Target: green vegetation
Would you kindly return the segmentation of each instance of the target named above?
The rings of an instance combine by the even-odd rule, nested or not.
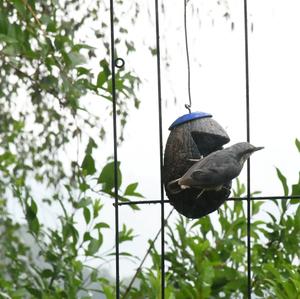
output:
[[[0,230],[0,298],[89,298],[101,294],[108,298],[114,298],[114,282],[105,277],[97,268],[91,267],[87,260],[92,258],[101,264],[114,255],[113,247],[108,253],[103,251],[104,238],[103,231],[111,228],[102,219],[102,209],[106,198],[113,198],[113,166],[111,156],[100,166],[95,156],[95,151],[104,141],[111,112],[111,75],[109,61],[109,31],[106,16],[109,10],[104,1],[94,1],[18,0],[2,0],[0,4]],[[241,202],[223,205],[214,223],[209,216],[193,222],[179,215],[175,225],[167,225],[166,264],[167,271],[166,298],[239,298],[246,293],[246,221],[244,208]],[[273,202],[275,214],[263,210],[265,203],[258,201],[252,203],[253,216],[262,213],[266,218],[252,221],[252,238],[253,291],[259,298],[300,298],[299,246],[300,242],[300,204],[294,200]],[[138,108],[139,104],[136,94],[140,81],[134,71],[117,69],[118,120],[120,128],[124,128],[131,107]],[[138,273],[138,284],[131,288],[127,298],[160,298],[160,256],[156,248],[151,249],[152,266]],[[134,23],[140,7],[135,3],[127,10],[121,11],[124,1],[118,0],[120,19],[116,19],[119,45],[127,49],[128,55],[136,49],[124,24]],[[120,199],[125,201],[142,197],[135,182],[125,186],[122,181],[121,162],[119,164]],[[284,190],[284,194],[300,195],[300,180],[290,187],[284,175],[277,168],[277,173]],[[57,218],[57,223],[50,227],[45,225],[39,209],[46,206]],[[120,234],[120,242],[130,242],[134,237],[134,231],[123,224]],[[8,211],[8,202],[21,213],[26,223],[20,223]],[[234,196],[243,196],[246,188],[238,182]],[[85,231],[79,231],[78,217],[86,223]],[[101,106],[101,116],[92,109],[96,105]],[[121,288],[123,294],[128,286],[122,281]],[[26,230],[32,239],[25,242]],[[44,190],[42,198],[38,195],[36,190]],[[296,140],[297,147],[300,152],[300,142]],[[131,256],[128,252],[123,252],[123,256]],[[124,141],[121,133],[119,142]]]
[[[247,298],[246,221],[245,209],[241,201],[226,203],[219,209],[218,219],[212,222],[210,217],[205,217],[201,219],[192,221],[180,215],[175,225],[167,226],[167,247],[166,251],[167,279],[166,298]],[[252,214],[254,219],[251,225],[252,247],[252,289],[257,298],[300,298],[300,275],[299,264],[300,252],[299,248],[300,240],[300,205],[298,200],[284,200],[280,201],[272,200],[273,208],[265,211],[266,201],[260,201],[252,202]],[[131,298],[146,298],[159,298],[159,274],[160,258],[159,253],[154,248],[151,252],[153,266],[139,275],[141,282],[140,288],[133,290]],[[299,189],[300,181],[292,185],[292,192],[288,190],[285,176],[277,169],[278,174],[287,195],[299,195]],[[234,197],[245,196],[245,186],[238,181]],[[260,217],[255,217],[259,213]]]

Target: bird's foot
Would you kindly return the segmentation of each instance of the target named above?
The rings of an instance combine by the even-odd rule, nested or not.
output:
[[[205,189],[202,189],[200,193],[197,195],[196,199],[199,199],[205,191]]]
[[[199,156],[201,157],[198,159],[191,158],[187,160],[193,162],[197,162],[203,159],[203,156]]]
[[[222,186],[221,190],[226,189],[224,190],[231,191],[231,188],[229,187]]]

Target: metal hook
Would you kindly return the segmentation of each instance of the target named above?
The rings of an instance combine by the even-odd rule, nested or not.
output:
[[[191,105],[189,104],[185,104],[185,108],[189,111],[190,114],[191,112]]]
[[[115,67],[119,68],[123,68],[125,66],[125,62],[123,58],[119,58],[115,59]]]

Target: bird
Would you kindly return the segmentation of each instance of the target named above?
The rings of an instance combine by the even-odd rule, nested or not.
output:
[[[191,166],[182,177],[169,182],[166,187],[171,194],[177,194],[183,191],[183,190],[191,188],[202,189],[197,198],[201,197],[204,192],[208,190],[220,191],[226,183],[237,177],[240,173],[246,160],[255,152],[264,148],[265,147],[256,147],[247,142],[239,142],[227,148],[215,151],[204,157]]]

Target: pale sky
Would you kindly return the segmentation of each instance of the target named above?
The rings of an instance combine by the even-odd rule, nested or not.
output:
[[[290,184],[298,180],[300,165],[300,158],[294,143],[295,138],[300,138],[299,130],[300,90],[299,86],[300,70],[300,0],[250,0],[249,5],[249,29],[253,25],[253,32],[249,32],[251,129],[251,143],[256,146],[262,146],[266,148],[251,157],[251,189],[262,191],[263,195],[271,195],[282,194],[282,188],[276,175],[275,166],[280,168],[287,177]],[[244,34],[243,13],[243,1],[228,0],[226,5],[217,6],[214,1],[189,0],[188,9],[188,29],[191,69],[192,110],[211,113],[213,117],[227,132],[231,140],[230,144],[246,141]],[[132,109],[125,133],[125,141],[118,151],[123,177],[124,185],[134,182],[139,182],[138,190],[148,199],[160,199],[159,153],[156,66],[156,58],[151,55],[148,49],[149,45],[155,47],[154,1],[145,0],[141,2],[140,16],[135,27],[130,33],[135,36],[136,52],[128,58],[125,49],[118,49],[119,55],[124,58],[128,67],[135,70],[143,81],[138,94],[142,104],[139,110]],[[168,56],[169,68],[162,63],[163,133],[165,145],[169,132],[167,127],[180,116],[187,113],[184,104],[188,102],[187,85],[187,70],[183,29],[183,0],[181,1],[164,1],[166,14],[160,15],[161,29],[161,53]],[[127,207],[119,207],[120,222],[132,227],[138,236],[135,240],[126,246],[121,245],[121,251],[128,250],[133,254],[142,257],[148,248],[147,240],[155,236],[160,227],[160,205],[140,205],[141,210],[134,212]],[[99,163],[113,153],[112,137],[108,135],[106,145],[99,148]],[[114,209],[107,199],[102,220],[114,227]],[[121,277],[127,277],[138,266],[127,261],[121,260],[120,267]],[[108,247],[114,244],[113,229],[105,233],[104,237]],[[54,222],[56,217],[46,210],[41,212],[48,222]],[[246,183],[245,169],[239,179]],[[226,20],[223,16],[227,10],[230,14],[230,19]],[[167,203],[165,210],[167,215],[171,208]],[[174,211],[171,223],[176,217],[178,212]],[[199,9],[199,13],[193,13],[192,4],[195,10]],[[231,30],[231,22],[234,22],[234,31]],[[109,266],[114,271],[113,263]]]

